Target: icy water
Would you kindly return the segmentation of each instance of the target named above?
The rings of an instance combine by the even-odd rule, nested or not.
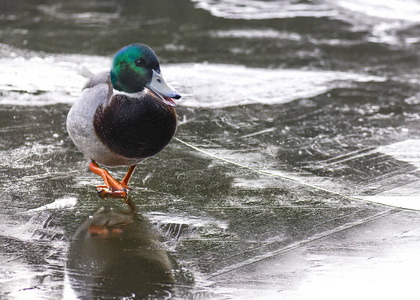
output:
[[[152,1],[6,1],[0,3],[0,299],[358,299],[391,296],[409,299],[416,296],[419,275],[420,217],[420,0],[285,1],[230,0]],[[137,209],[134,213],[121,199],[98,199],[95,188],[102,180],[89,171],[87,162],[68,137],[65,126],[67,112],[90,74],[109,68],[112,56],[119,48],[134,42],[147,43],[158,53],[164,78],[184,96],[178,104],[179,125],[176,137],[165,150],[141,164],[134,175],[130,200]],[[120,179],[127,169],[117,168],[109,171]]]

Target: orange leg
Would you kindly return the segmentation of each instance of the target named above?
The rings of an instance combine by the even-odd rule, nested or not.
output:
[[[129,186],[128,188],[128,183],[131,178],[132,175],[137,165],[131,165],[127,173],[121,182],[120,182],[123,187],[128,190],[130,190]]]
[[[97,186],[98,193],[102,196],[109,196],[124,197],[127,195],[127,191],[125,187],[119,182],[112,177],[107,171],[99,167],[96,162],[92,161],[89,166],[90,170],[94,173],[102,177],[104,181],[105,185],[106,186]],[[131,173],[130,176],[131,178]]]

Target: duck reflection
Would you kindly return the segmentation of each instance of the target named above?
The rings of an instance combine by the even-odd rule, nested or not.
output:
[[[174,280],[170,261],[156,231],[147,219],[132,211],[125,211],[108,207],[102,207],[97,211],[77,229],[70,246],[68,255],[67,268],[68,274],[72,288],[78,298],[87,299],[123,297],[134,298],[164,297],[171,294]]]

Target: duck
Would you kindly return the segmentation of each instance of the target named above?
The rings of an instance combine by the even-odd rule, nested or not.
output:
[[[68,112],[66,125],[69,136],[78,149],[83,153],[88,160],[90,171],[102,177],[104,184],[96,187],[98,195],[105,196],[126,197],[129,190],[129,182],[137,165],[142,161],[157,154],[167,146],[175,134],[177,127],[176,100],[182,98],[178,92],[166,83],[161,73],[159,61],[156,54],[148,45],[137,43],[122,47],[113,57],[110,70],[104,71],[93,75],[84,86],[80,95]],[[105,167],[119,167],[127,165],[128,171],[120,182],[112,177]]]

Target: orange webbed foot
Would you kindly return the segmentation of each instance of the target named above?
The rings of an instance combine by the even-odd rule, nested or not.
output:
[[[104,181],[105,185],[101,185],[96,187],[99,197],[118,197],[123,198],[127,196],[127,192],[131,189],[128,187],[128,183],[136,166],[136,165],[131,166],[124,178],[120,183],[112,177],[106,170],[99,167],[96,162],[92,161],[89,166],[90,170],[94,173],[102,177]]]
[[[103,197],[112,197],[123,198],[127,196],[127,191],[123,186],[121,189],[117,190],[113,190],[110,188],[106,186],[98,186],[96,187],[98,196]]]

